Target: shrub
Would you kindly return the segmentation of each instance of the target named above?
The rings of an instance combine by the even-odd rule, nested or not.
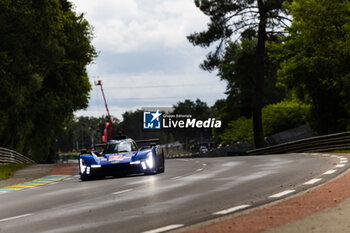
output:
[[[262,110],[262,117],[264,133],[264,136],[269,136],[282,131],[297,127],[306,123],[309,121],[309,116],[310,106],[301,103],[295,100],[285,100],[278,103],[265,106]],[[252,118],[241,117],[228,123],[228,128],[220,135],[216,135],[220,143],[225,144],[231,144],[235,143],[239,141],[241,142],[245,141],[253,143],[254,138],[253,129],[253,125]]]

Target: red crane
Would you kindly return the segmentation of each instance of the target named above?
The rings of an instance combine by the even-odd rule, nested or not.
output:
[[[108,121],[106,123],[104,131],[104,135],[102,137],[102,142],[108,142],[112,137],[112,120],[109,111],[106,99],[104,93],[102,85],[102,81],[100,80],[98,80],[95,84],[96,86],[100,86],[104,101],[108,116]]]

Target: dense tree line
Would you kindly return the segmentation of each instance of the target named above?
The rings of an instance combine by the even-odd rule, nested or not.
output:
[[[207,47],[214,44],[216,48],[208,54],[201,66],[204,70],[212,71],[216,68],[219,77],[227,82],[227,99],[218,100],[214,106],[215,110],[224,123],[222,129],[215,129],[214,133],[218,143],[229,144],[244,140],[249,141],[255,141],[255,147],[261,147],[260,138],[301,124],[308,123],[317,133],[322,134],[350,130],[350,87],[349,40],[350,10],[348,1],[304,0],[285,1],[281,0],[253,1],[242,0],[230,1],[208,0],[194,0],[195,5],[211,20],[206,31],[191,34],[188,38],[192,44]],[[280,126],[275,128],[271,122]],[[272,116],[276,117],[274,121],[270,120]]]
[[[199,100],[195,101],[185,100],[174,105],[174,113],[189,114],[199,119],[213,117],[223,120],[222,128],[214,131],[191,129],[176,129],[156,131],[147,131],[142,129],[142,111],[126,112],[121,122],[114,118],[113,135],[120,131],[135,139],[158,137],[164,142],[178,140],[187,145],[191,144],[190,140],[206,137],[211,138],[213,133],[218,143],[229,144],[244,140],[254,141],[257,148],[263,146],[263,137],[307,122],[320,134],[350,130],[350,40],[350,5],[349,1],[325,0],[265,0],[242,0],[230,1],[208,0],[194,0],[195,4],[210,20],[207,30],[187,36],[192,45],[205,47],[216,46],[208,55],[201,66],[205,70],[210,71],[217,70],[219,77],[227,83],[227,98],[216,102],[211,108]],[[70,2],[66,0],[31,0],[1,0],[0,5],[0,94],[0,146],[10,148],[29,156],[37,161],[49,161],[58,149],[65,151],[90,147],[99,142],[104,128],[105,118],[73,117],[73,111],[87,107],[90,87],[85,67],[97,55],[91,44],[92,33],[88,23],[83,16],[75,13]]]
[[[180,128],[158,129],[153,130],[143,129],[143,110],[140,109],[135,111],[128,111],[122,114],[122,120],[112,117],[113,124],[112,131],[112,138],[117,136],[120,134],[125,135],[135,140],[159,138],[161,144],[166,144],[171,142],[178,141],[184,145],[185,149],[196,148],[198,144],[204,141],[210,141],[212,138],[212,131],[208,128],[188,128],[184,129]],[[82,149],[92,149],[95,144],[102,144],[101,138],[105,125],[106,117],[88,117],[80,116],[72,119],[58,138],[58,151],[65,152],[78,151]],[[211,117],[215,117],[215,114],[212,108],[198,99],[195,101],[187,100],[180,102],[173,106],[173,111],[164,113],[162,114],[173,114],[190,115],[194,118],[202,120],[206,120]]]
[[[291,3],[286,3],[285,6],[290,12],[293,19],[291,26],[286,28],[288,35],[281,37],[279,41],[269,45],[270,55],[279,65],[278,75],[280,84],[285,86],[300,100],[311,105],[311,115],[312,119],[311,124],[315,130],[321,134],[325,134],[350,130],[350,15],[350,1],[326,0],[311,0],[307,1],[299,0],[295,0]]]
[[[90,86],[85,67],[92,61],[96,54],[91,44],[91,28],[83,16],[75,13],[72,9],[72,4],[66,0],[35,0],[31,1],[23,0],[1,0],[0,5],[0,91],[1,95],[0,102],[0,146],[10,148],[29,156],[39,162],[52,160],[50,155],[54,155],[57,135],[72,117],[74,111],[87,107]]]
[[[262,111],[264,95],[265,78],[268,73],[267,61],[265,43],[275,38],[276,34],[280,33],[281,28],[284,24],[284,18],[285,11],[282,7],[283,0],[241,0],[231,1],[209,0],[194,0],[195,5],[206,15],[209,17],[208,29],[204,31],[191,34],[188,38],[191,43],[196,46],[208,47],[214,44],[216,47],[214,51],[209,53],[201,66],[205,70],[211,71],[217,68],[225,61],[225,57],[231,52],[231,47],[235,42],[238,35],[244,38],[256,38],[256,44],[253,48],[253,53],[250,62],[249,74],[247,79],[251,79],[249,89],[251,89],[250,99],[251,105],[247,108],[251,108],[251,113],[253,117],[254,139],[255,148],[259,148],[264,146],[264,142],[262,122]]]

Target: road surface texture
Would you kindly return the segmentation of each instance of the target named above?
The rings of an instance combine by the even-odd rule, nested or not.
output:
[[[218,219],[208,221],[176,231],[181,232],[193,233],[200,232],[208,232],[212,233],[217,232],[223,233],[227,232],[242,233],[253,233],[268,232],[272,233],[299,232],[349,232],[349,221],[345,216],[350,216],[350,209],[346,209],[347,198],[350,198],[350,172],[348,170],[325,184],[324,184],[279,201],[245,211]],[[335,172],[339,167],[345,167],[348,160],[346,155],[342,154],[339,158],[339,164],[336,164],[334,169],[325,172],[319,178],[311,179],[314,181]],[[338,215],[344,215],[342,218]],[[334,157],[335,155],[328,155]]]
[[[72,175],[76,169],[77,165],[75,164],[36,164],[25,168],[18,170],[12,175],[10,179],[2,180],[0,180],[0,188],[21,183],[30,181],[39,178],[49,175]]]
[[[81,182],[77,175],[60,182],[35,188],[11,192],[0,195],[0,232],[126,232],[162,232],[188,226],[247,209],[286,197],[325,182],[346,170],[348,166],[344,159],[339,157],[325,156],[318,154],[286,154],[282,155],[236,157],[185,159],[166,160],[166,173],[150,176],[137,175],[118,178],[110,178],[85,182]]]

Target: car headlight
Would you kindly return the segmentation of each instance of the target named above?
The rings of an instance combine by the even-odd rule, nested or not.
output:
[[[146,163],[148,168],[151,169],[153,168],[154,164],[153,156],[152,152],[149,152],[147,155]]]
[[[80,172],[81,174],[85,172],[86,167],[87,166],[83,165],[83,160],[82,159],[78,160],[80,161]]]

